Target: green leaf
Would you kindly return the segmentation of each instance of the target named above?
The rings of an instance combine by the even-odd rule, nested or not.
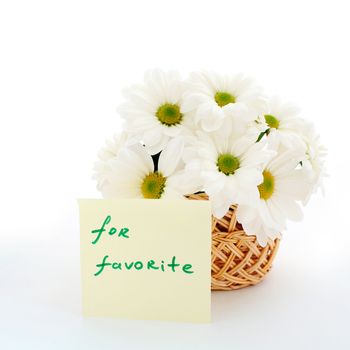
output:
[[[265,131],[260,133],[256,142],[258,142],[262,139],[265,134],[267,134],[267,130]]]

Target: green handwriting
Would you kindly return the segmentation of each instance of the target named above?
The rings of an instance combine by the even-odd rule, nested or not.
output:
[[[111,220],[111,216],[108,215],[104,221],[101,227],[102,228],[96,229],[91,231],[92,234],[97,234],[96,238],[90,243],[95,244],[100,240],[102,233],[106,231],[106,230],[105,226],[109,224]],[[109,230],[108,235],[112,236],[118,233],[118,237],[128,238],[130,237],[126,234],[130,231],[129,230],[128,228],[121,228],[119,231],[119,233],[115,227],[111,227]]]
[[[177,258],[174,256],[172,257],[171,262],[167,263],[163,260],[157,264],[155,260],[149,260],[145,262],[139,260],[135,261],[127,262],[107,262],[109,255],[105,255],[101,263],[96,265],[98,269],[94,276],[100,275],[105,269],[105,268],[110,267],[115,270],[159,270],[163,272],[169,271],[174,272],[182,271],[183,273],[190,274],[195,273],[192,270],[192,264],[186,264],[180,265],[182,264],[176,262]]]

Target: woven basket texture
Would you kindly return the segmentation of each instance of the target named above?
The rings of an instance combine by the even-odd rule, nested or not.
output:
[[[260,246],[255,236],[247,235],[244,231],[240,223],[237,222],[236,215],[236,206],[232,205],[229,210],[222,219],[217,219],[212,216],[212,241],[211,264],[211,290],[233,290],[257,284],[264,278],[271,268],[272,263],[278,250],[280,239],[270,240],[265,247]],[[208,196],[204,193],[187,195],[187,199],[196,200],[208,200]]]

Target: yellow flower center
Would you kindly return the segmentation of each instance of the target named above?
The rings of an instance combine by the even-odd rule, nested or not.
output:
[[[141,192],[144,198],[149,199],[160,199],[164,191],[166,180],[166,179],[161,173],[157,172],[153,172],[145,176],[141,185]]]
[[[274,176],[268,171],[266,169],[263,173],[263,181],[258,187],[259,192],[260,194],[260,198],[266,200],[267,200],[271,197],[274,192],[275,185],[275,181]]]
[[[218,157],[217,164],[219,171],[223,172],[226,175],[230,175],[234,174],[237,169],[239,168],[240,164],[239,159],[230,154],[223,154]]]
[[[182,113],[180,112],[180,108],[178,105],[174,104],[167,103],[162,105],[157,109],[156,116],[161,123],[167,126],[173,126],[180,123],[183,117]]]
[[[278,119],[275,116],[271,115],[265,115],[264,117],[267,124],[270,128],[275,128],[276,130],[279,126],[279,122],[280,123]]]
[[[222,107],[230,103],[235,103],[236,99],[234,96],[229,93],[225,92],[217,92],[214,97],[217,104],[221,107]]]

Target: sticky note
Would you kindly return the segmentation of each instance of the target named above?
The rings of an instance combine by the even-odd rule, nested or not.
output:
[[[210,303],[211,293],[210,289],[211,261],[211,214],[209,201],[135,199],[79,199],[80,218],[82,295],[83,315],[88,316],[182,321],[189,322],[210,322]]]

